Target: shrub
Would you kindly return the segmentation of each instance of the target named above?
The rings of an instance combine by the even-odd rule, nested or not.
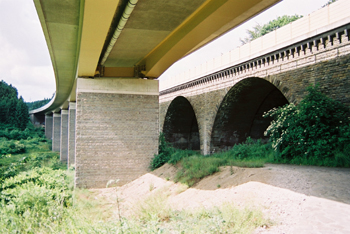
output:
[[[4,232],[23,233],[37,233],[34,230],[46,227],[54,222],[60,222],[63,218],[63,214],[65,207],[70,207],[72,204],[72,192],[68,185],[68,179],[66,172],[61,170],[53,170],[49,168],[36,168],[27,172],[22,172],[15,176],[7,179],[3,182],[0,188],[0,227]]]
[[[218,157],[223,157],[229,159],[241,160],[245,159],[264,158],[268,155],[272,153],[271,146],[270,144],[263,144],[260,139],[256,141],[248,137],[246,141],[243,143],[234,145],[231,149],[225,152],[219,153],[215,156]]]
[[[154,170],[160,167],[166,163],[170,160],[172,154],[173,154],[175,150],[173,147],[172,148],[168,142],[167,143],[164,136],[161,132],[159,139],[159,150],[157,155],[155,155],[150,164],[150,169],[153,170]]]
[[[190,156],[198,154],[197,152],[190,150],[180,150],[176,149],[171,155],[170,160],[169,158],[168,163],[174,165],[176,164],[183,159],[186,158],[190,157]]]
[[[227,162],[227,160],[221,158],[201,156],[190,156],[192,157],[185,158],[183,159],[181,164],[182,168],[178,171],[175,177],[175,181],[180,181],[178,182],[184,183],[190,186],[194,185],[198,181],[206,176],[211,175],[219,171],[219,167],[225,165]]]
[[[264,135],[269,135],[274,149],[279,152],[279,160],[289,162],[293,160],[301,161],[306,160],[314,161],[318,165],[324,165],[331,160],[335,159],[335,155],[338,150],[344,148],[350,141],[348,110],[345,106],[338,102],[329,98],[318,91],[318,86],[308,88],[308,93],[305,98],[301,101],[299,105],[290,104],[270,111],[263,116],[266,117],[273,117],[273,120]]]
[[[19,141],[1,141],[0,139],[0,155],[11,154],[15,154],[24,153],[26,149],[25,145],[20,143]]]

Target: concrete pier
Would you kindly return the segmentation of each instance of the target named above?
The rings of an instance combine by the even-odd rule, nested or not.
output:
[[[67,163],[68,153],[68,110],[61,110],[61,127],[60,146],[60,161],[64,163]]]
[[[53,113],[53,126],[52,143],[52,150],[56,152],[60,152],[60,148],[61,132],[61,114],[59,113]]]
[[[50,115],[45,115],[45,135],[48,139],[52,140],[53,128],[53,118],[52,114]]]
[[[76,187],[95,188],[100,188],[105,187],[107,182],[112,179],[119,179],[119,185],[124,184],[135,179],[148,171],[150,160],[158,150],[158,120],[159,114],[158,81],[154,80],[137,79],[109,78],[88,79],[78,78],[77,87],[76,112],[76,156],[75,160],[76,168],[76,172],[75,183]]]
[[[75,162],[75,127],[76,109],[76,104],[75,102],[71,102],[69,103],[68,118],[68,167],[74,164]]]

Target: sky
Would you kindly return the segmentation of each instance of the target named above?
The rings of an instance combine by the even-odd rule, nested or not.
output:
[[[29,102],[51,97],[55,91],[55,80],[52,65],[47,46],[39,20],[32,0],[0,0],[0,79],[17,88],[19,95],[23,97],[26,102]],[[221,54],[235,48],[240,45],[239,38],[243,38],[247,36],[246,31],[254,26],[258,23],[262,25],[282,15],[306,15],[321,8],[328,0],[284,0],[262,13],[258,15],[199,50],[187,56],[170,67],[159,79],[164,80],[172,76],[187,70],[191,67],[196,66]]]

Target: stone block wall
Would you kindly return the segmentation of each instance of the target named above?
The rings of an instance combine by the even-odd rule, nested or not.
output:
[[[78,187],[94,188],[105,187],[107,182],[112,179],[119,179],[119,185],[129,182],[148,171],[149,164],[151,159],[158,150],[158,122],[159,114],[158,81],[153,81],[138,79],[85,79],[78,78],[76,106],[76,172],[75,185]]]

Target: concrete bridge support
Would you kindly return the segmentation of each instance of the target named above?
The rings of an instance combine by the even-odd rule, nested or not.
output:
[[[76,168],[75,187],[97,188],[105,187],[107,182],[112,179],[119,179],[119,184],[124,184],[147,172],[151,158],[158,152],[158,138],[159,134],[158,125],[159,110],[158,81],[154,80],[113,78],[100,78],[90,79],[78,78],[77,85],[76,114],[76,149],[75,162]]]
[[[46,116],[45,114],[45,134],[46,138],[50,139],[51,140],[52,140],[53,128],[53,115],[51,114],[52,115],[47,114]]]
[[[63,110],[62,108],[61,113],[61,122],[60,147],[60,161],[64,163],[67,163],[68,151],[68,110]]]
[[[76,104],[75,102],[71,102],[69,103],[68,118],[68,161],[68,167],[74,164],[75,162],[75,127],[76,109]]]
[[[56,152],[60,152],[60,148],[61,134],[61,114],[59,113],[53,113],[53,125],[52,142],[52,150]]]

